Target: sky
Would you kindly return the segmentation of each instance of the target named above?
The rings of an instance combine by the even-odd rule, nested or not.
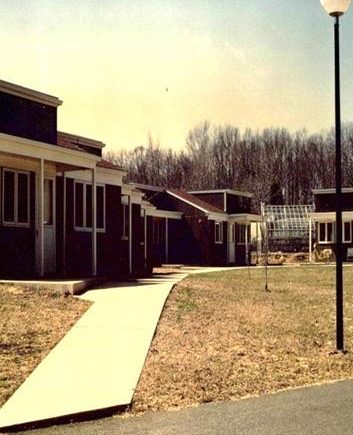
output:
[[[333,69],[333,21],[322,8],[318,0],[2,0],[0,4],[1,79],[57,96],[64,102],[59,109],[58,126],[60,130],[104,141],[108,150],[131,149],[146,143],[149,135],[164,148],[182,149],[189,130],[206,120],[215,125],[231,124],[240,128],[262,129],[268,127],[286,127],[291,131],[306,128],[310,133],[330,128],[334,120]],[[353,6],[341,20],[342,117],[344,121],[353,121]]]

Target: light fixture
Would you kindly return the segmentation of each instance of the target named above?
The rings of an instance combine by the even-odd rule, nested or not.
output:
[[[321,4],[328,14],[332,16],[340,16],[344,14],[348,9],[351,4],[351,0],[320,0]]]

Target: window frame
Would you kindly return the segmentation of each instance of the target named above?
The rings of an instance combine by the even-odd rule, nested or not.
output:
[[[215,221],[214,232],[214,238],[215,244],[223,244],[224,242],[223,226],[223,222],[221,221]],[[219,228],[219,232],[218,234],[217,228]]]
[[[1,220],[3,226],[29,228],[31,224],[31,207],[30,209],[31,201],[30,184],[31,180],[29,171],[18,170],[9,168],[2,168],[1,185],[2,198],[1,199]],[[4,181],[6,172],[14,174],[14,182],[13,203],[14,221],[5,221],[5,183]],[[27,222],[19,222],[18,219],[19,206],[18,202],[19,198],[18,191],[18,175],[20,174],[25,175],[27,179]]]
[[[318,222],[317,234],[318,236],[318,243],[323,244],[331,244],[335,243],[335,223],[330,221],[326,221],[328,222]],[[320,229],[320,225],[324,225],[325,231],[324,230],[325,235],[325,239],[323,240],[320,239],[320,233],[321,233]],[[329,240],[328,237],[328,225],[331,224],[332,226],[332,239]]]
[[[74,230],[84,232],[92,232],[93,230],[92,226],[87,226],[87,186],[92,186],[92,183],[85,181],[78,180],[74,180],[74,186],[73,190],[74,194],[74,211],[73,215],[74,225]],[[76,217],[77,213],[76,206],[76,185],[80,183],[83,187],[82,192],[83,198],[82,211],[83,217],[82,222],[82,226],[76,226]],[[102,233],[106,233],[106,188],[105,184],[100,183],[96,183],[96,200],[97,198],[97,186],[103,187],[103,227],[98,227],[98,221],[97,217],[98,212],[98,208],[96,208],[96,218],[97,226],[96,231]]]
[[[342,242],[345,243],[352,243],[352,221],[343,221],[342,224]],[[350,232],[350,238],[348,239],[345,238],[345,225],[348,224],[349,224]]]

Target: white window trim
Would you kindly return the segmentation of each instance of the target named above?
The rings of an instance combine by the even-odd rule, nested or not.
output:
[[[87,227],[86,224],[86,186],[88,185],[92,186],[92,183],[78,180],[74,180],[74,211],[73,215],[74,221],[74,230],[81,232],[92,232],[92,227]],[[76,184],[83,184],[83,227],[76,226]],[[96,231],[99,233],[106,233],[106,192],[105,185],[97,183],[95,187],[103,187],[103,228],[97,227]],[[97,213],[97,208],[96,211]]]
[[[26,171],[16,170],[15,169],[3,168],[2,173],[2,199],[1,203],[2,207],[2,225],[10,227],[15,227],[30,228],[30,216],[31,212],[30,207],[31,202],[30,201],[30,173]],[[4,199],[5,187],[4,178],[6,172],[14,173],[14,222],[5,221],[5,216]],[[27,176],[27,198],[28,214],[27,218],[28,218],[27,222],[18,222],[18,174],[23,174]]]
[[[317,236],[318,243],[323,244],[331,244],[335,243],[335,223],[333,222],[319,222],[318,225],[318,238]],[[328,240],[328,224],[332,224],[333,225],[333,229],[332,234],[333,234],[333,238],[332,240]],[[325,225],[325,240],[320,240],[320,225]]]
[[[224,243],[223,226],[223,222],[221,221],[215,221],[215,232],[214,236],[215,244],[222,244]],[[217,239],[217,231],[216,229],[218,225],[220,229],[219,233],[219,237],[220,236],[218,240]]]
[[[352,221],[346,221],[342,222],[342,239],[343,243],[352,243]],[[345,232],[344,228],[347,223],[350,225],[350,239],[348,240],[345,239]]]

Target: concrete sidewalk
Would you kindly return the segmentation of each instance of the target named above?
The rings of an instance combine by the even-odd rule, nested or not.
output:
[[[86,292],[81,298],[95,302],[92,306],[32,373],[0,410],[0,429],[42,421],[130,404],[162,310],[166,299],[174,284],[186,277],[187,273],[181,273],[138,280],[136,283],[123,283],[107,285],[97,289]],[[209,268],[201,270],[207,272],[222,270],[225,268]],[[194,270],[190,273],[199,273],[200,270]]]
[[[166,298],[174,284],[186,276],[185,274],[174,274],[166,277],[140,280],[136,283],[122,283],[110,285],[86,292],[81,298],[95,302],[92,306],[41,363],[0,410],[0,428],[45,420],[83,412],[130,404],[137,383]]]

